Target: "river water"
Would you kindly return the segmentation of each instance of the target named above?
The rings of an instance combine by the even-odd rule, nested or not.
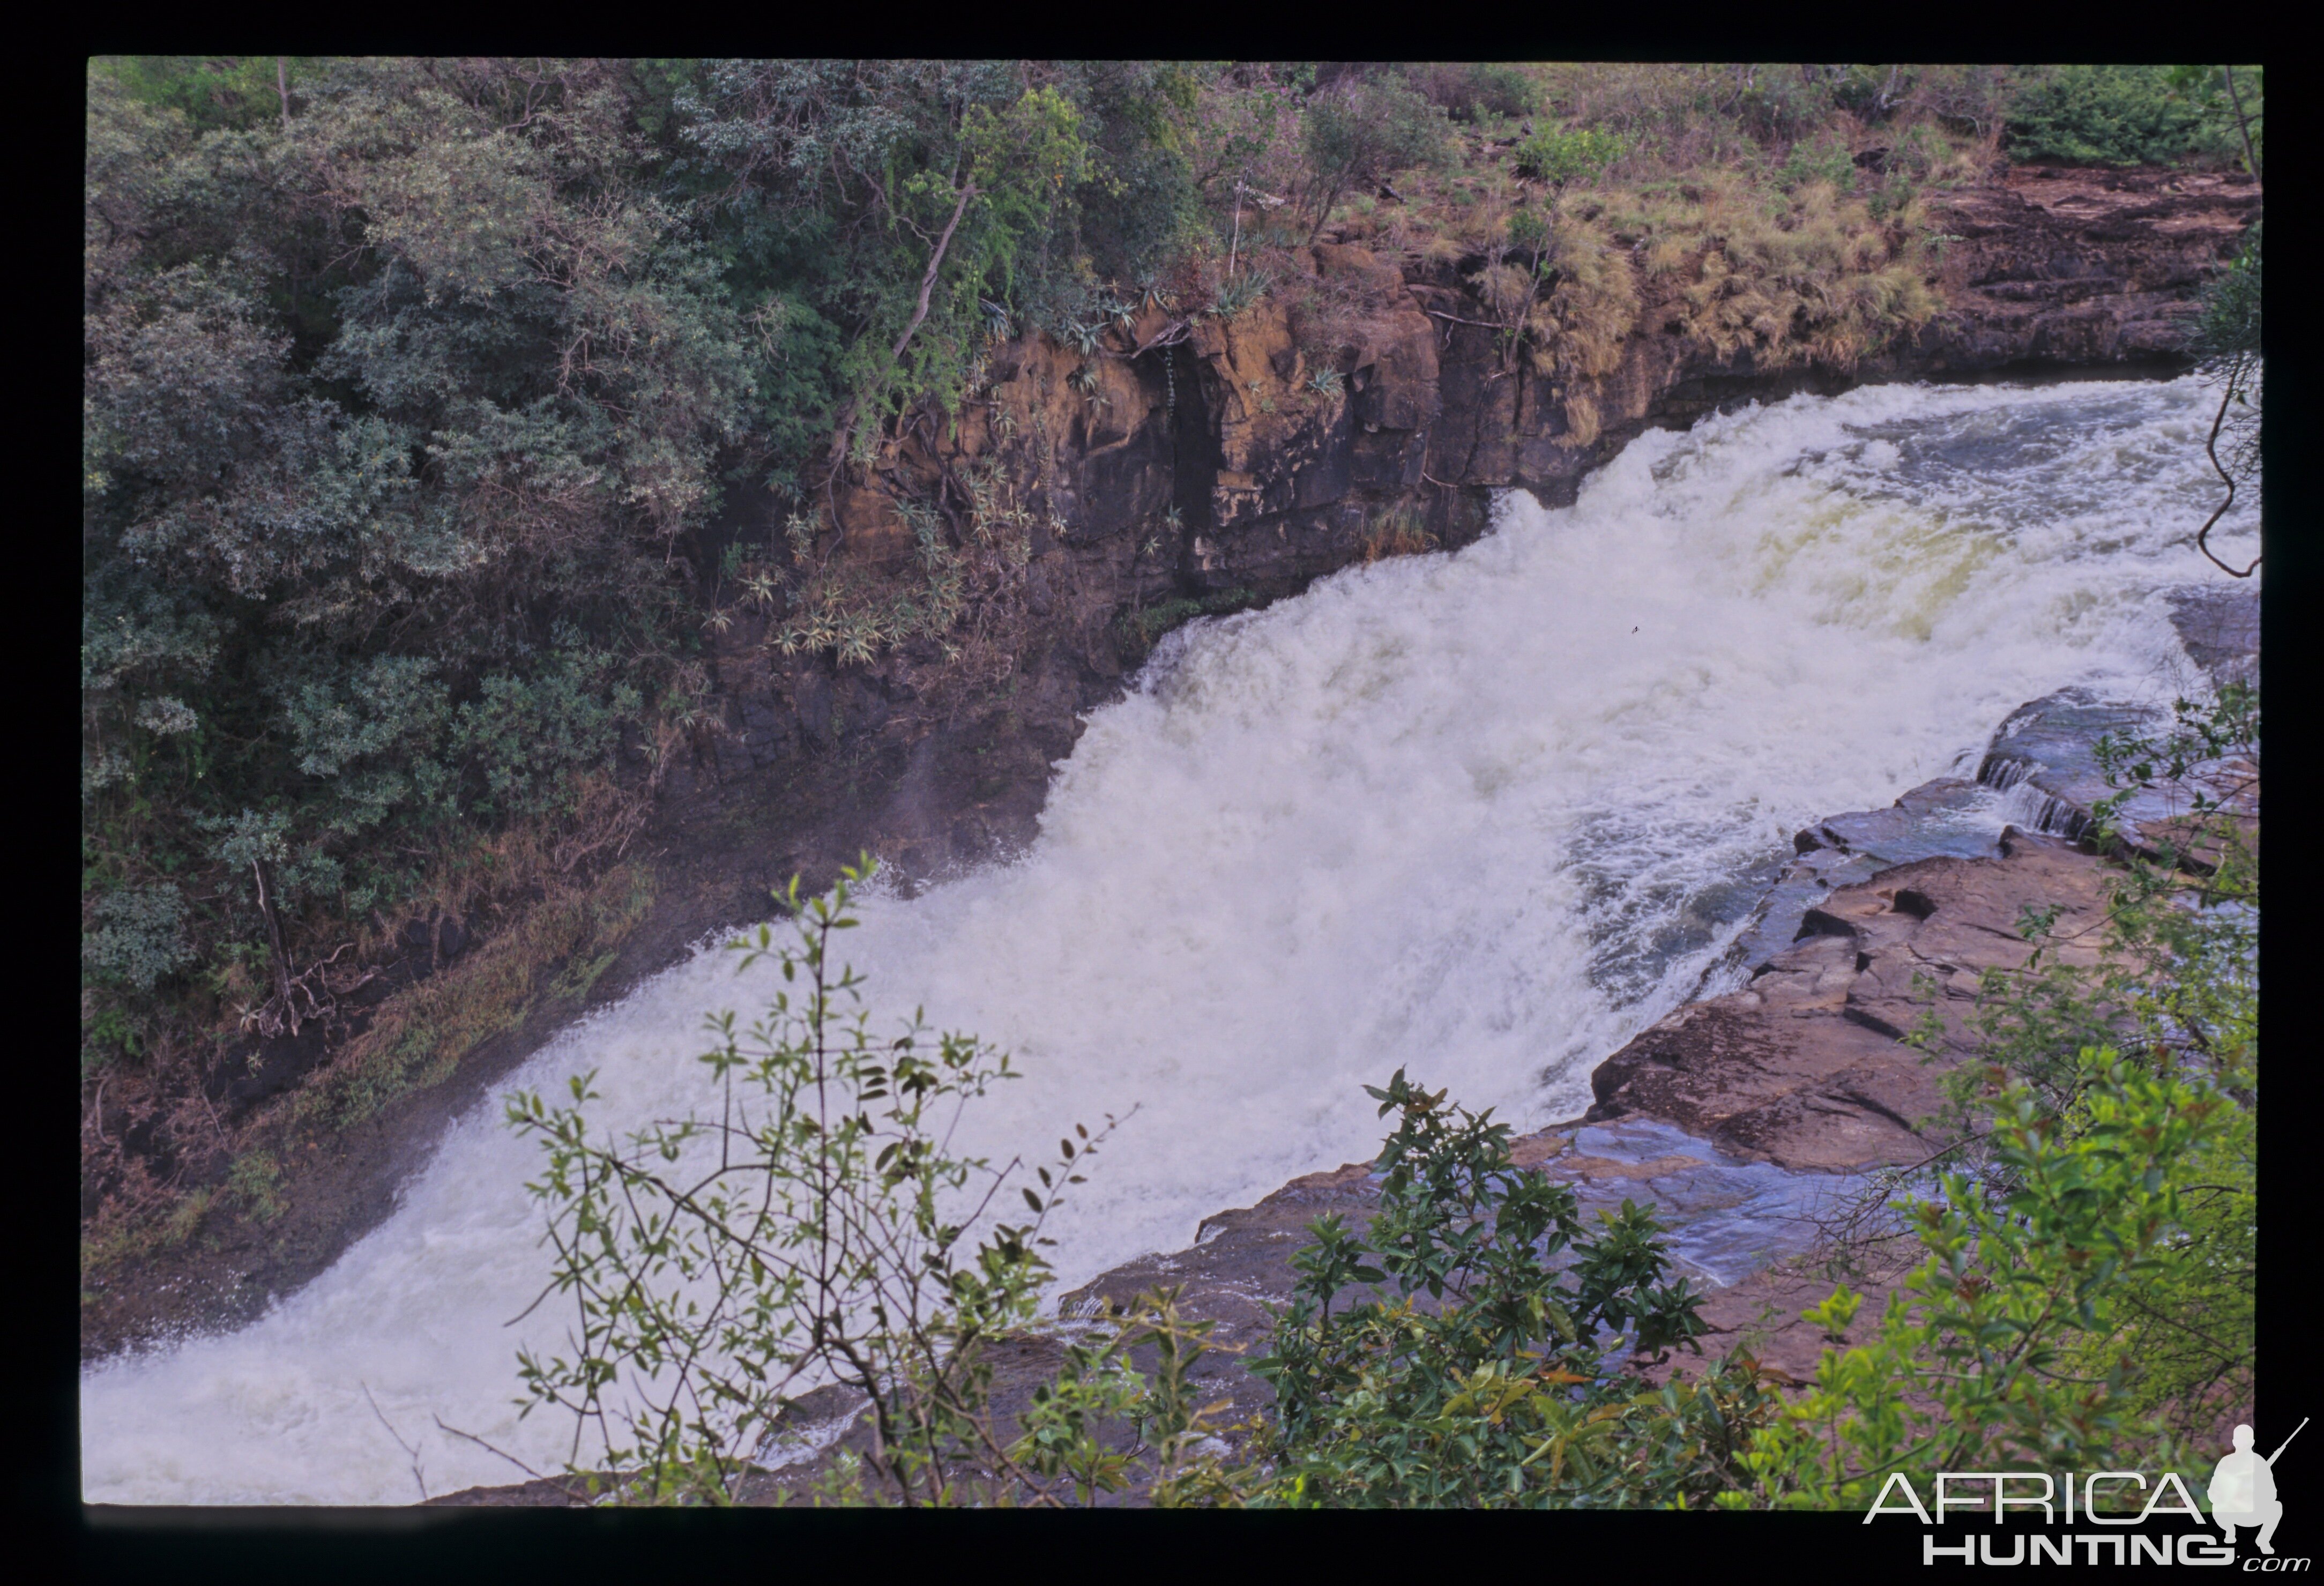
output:
[[[1098,711],[1056,780],[1032,850],[906,899],[875,891],[844,944],[875,1004],[982,1035],[1026,1073],[968,1120],[974,1148],[1038,1157],[1069,1124],[1135,1111],[1051,1231],[1068,1286],[1144,1251],[1183,1247],[1205,1213],[1259,1198],[1296,1175],[1370,1156],[1382,1127],[1360,1089],[1397,1067],[1525,1126],[1572,1117],[1587,1105],[1590,1067],[1691,993],[1746,921],[1751,890],[1798,828],[1835,811],[1879,807],[1929,777],[1970,774],[1993,730],[2022,702],[2070,684],[2129,701],[2166,700],[2193,677],[2167,619],[2166,591],[2217,580],[2189,541],[2214,500],[2201,448],[2212,396],[2181,383],[1882,388],[1754,408],[1637,440],[1559,512],[1510,496],[1486,538],[1462,551],[1347,569],[1288,602],[1174,633],[1126,697]],[[547,1273],[537,1212],[521,1190],[537,1154],[508,1135],[494,1102],[453,1129],[390,1218],[322,1277],[237,1333],[189,1339],[89,1368],[82,1381],[84,1494],[93,1502],[392,1504],[519,1473],[438,1418],[549,1471],[572,1452],[569,1419],[517,1416],[516,1349],[562,1339],[555,1305],[512,1327]],[[713,945],[549,1043],[511,1083],[540,1090],[597,1069],[599,1123],[619,1127],[705,1102],[702,1017],[717,1007],[750,1011],[770,986]],[[2213,536],[2230,560],[2255,549],[2256,511]]]

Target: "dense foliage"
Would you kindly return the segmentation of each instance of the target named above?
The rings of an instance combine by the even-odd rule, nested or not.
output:
[[[1258,1370],[1277,1391],[1269,1445],[1275,1469],[1245,1501],[1300,1507],[1626,1507],[1702,1501],[1732,1483],[1744,1439],[1770,1400],[1749,1369],[1721,1366],[1702,1381],[1651,1390],[1622,1368],[1633,1351],[1665,1358],[1674,1345],[1698,1351],[1700,1295],[1683,1279],[1665,1282],[1668,1262],[1651,1213],[1629,1201],[1585,1230],[1572,1185],[1510,1165],[1508,1129],[1411,1083],[1400,1070],[1384,1088],[1366,1087],[1399,1122],[1374,1166],[1382,1174],[1379,1209],[1360,1235],[1330,1216],[1310,1226],[1312,1241],[1292,1259],[1299,1277]]]
[[[2147,66],[2063,66],[2033,76],[2015,98],[2009,115],[2008,152],[2015,159],[2112,165],[2166,164],[2193,155],[2228,159],[2242,152],[2236,110],[2215,69],[2203,69],[2190,80],[2186,68]],[[2258,105],[2260,69],[2251,68],[2241,92]]]

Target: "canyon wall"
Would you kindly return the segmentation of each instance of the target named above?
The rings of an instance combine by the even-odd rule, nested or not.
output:
[[[2237,249],[2260,193],[2237,175],[2018,168],[1929,199],[1943,309],[1907,337],[1847,367],[1805,361],[1766,367],[1748,348],[1720,357],[1684,331],[1674,281],[1645,282],[1635,326],[1606,374],[1544,376],[1510,354],[1471,280],[1483,258],[1396,264],[1357,244],[1323,242],[1305,254],[1312,290],[1268,293],[1234,317],[1178,317],[1150,301],[1099,350],[1080,353],[1038,333],[1001,346],[954,423],[924,421],[823,493],[841,531],[825,530],[815,554],[876,576],[908,577],[917,541],[900,503],[935,503],[957,542],[981,491],[1024,514],[1022,567],[1001,567],[971,620],[991,630],[967,665],[928,641],[908,641],[867,665],[770,645],[779,612],[747,613],[715,644],[722,719],[677,779],[672,814],[682,821],[705,793],[847,753],[869,805],[844,825],[909,874],[924,874],[1031,837],[1049,765],[1070,751],[1083,712],[1115,693],[1161,624],[1191,613],[1265,603],[1360,559],[1470,542],[1484,530],[1491,492],[1520,486],[1553,506],[1572,501],[1584,475],[1649,426],[1683,426],[1722,404],[1882,381],[2173,373],[2182,368],[2199,289]],[[764,497],[739,503],[722,528],[730,541],[780,545],[782,508]],[[1316,359],[1315,303],[1330,305],[1332,360]]]

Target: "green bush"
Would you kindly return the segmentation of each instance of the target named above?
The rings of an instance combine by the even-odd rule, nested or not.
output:
[[[482,780],[481,810],[489,814],[539,812],[570,796],[574,774],[604,763],[615,748],[622,725],[640,720],[643,705],[635,684],[623,678],[613,655],[579,648],[576,635],[567,634],[567,645],[551,651],[529,677],[500,672],[484,678],[477,698],[460,705],[449,747]]]
[[[996,1424],[990,1403],[996,1344],[1031,1324],[1047,1269],[1040,1228],[1104,1138],[1078,1126],[1033,1185],[982,1158],[950,1154],[959,1111],[1015,1075],[1007,1057],[967,1035],[931,1036],[916,1018],[893,1035],[873,1030],[860,977],[830,957],[833,934],[854,927],[850,895],[872,873],[868,858],[821,899],[788,892],[797,945],[761,927],[741,960],[777,959],[786,988],[746,1030],[727,1012],[710,1020],[716,1044],[702,1061],[725,1102],[713,1119],[689,1115],[601,1142],[589,1129],[589,1077],[572,1080],[570,1106],[519,1093],[507,1107],[510,1126],[544,1148],[543,1173],[529,1188],[546,1211],[555,1260],[549,1287],[575,1307],[569,1354],[519,1356],[527,1408],[559,1407],[606,1438],[604,1459],[572,1472],[592,1494],[609,1502],[730,1504],[794,1398],[829,1381],[860,1392],[874,1434],[869,1460],[833,1466],[821,1490],[829,1500],[947,1507],[985,1500],[1056,1506],[1148,1480],[1170,1493],[1202,1479],[1204,1417],[1186,1381],[1209,1327],[1179,1319],[1170,1296],[1139,1304],[1111,1330],[1067,1342],[1061,1368],[1010,1429]],[[1030,1220],[1009,1223],[985,1210],[1022,1199]],[[1147,1348],[1159,1356],[1154,1378],[1130,1368],[1128,1355]]]
[[[1398,77],[1380,76],[1345,80],[1316,92],[1307,102],[1302,121],[1305,176],[1305,206],[1314,221],[1311,236],[1319,235],[1342,195],[1369,188],[1405,169],[1443,162],[1452,147],[1443,111]]]
[[[1851,152],[1844,143],[1832,142],[1812,144],[1803,141],[1794,145],[1775,177],[1776,185],[1788,193],[1810,182],[1824,182],[1841,194],[1854,190],[1856,171]]]
[[[1594,180],[1624,153],[1628,146],[1621,137],[1592,128],[1572,130],[1545,127],[1518,143],[1512,159],[1517,172],[1562,189],[1573,181]]]
[[[1257,1370],[1277,1388],[1273,1477],[1251,1501],[1311,1507],[1554,1507],[1683,1503],[1706,1500],[1734,1480],[1742,1437],[1769,1404],[1748,1368],[1721,1368],[1700,1383],[1651,1392],[1620,1369],[1625,1355],[1698,1347],[1700,1297],[1683,1279],[1666,1283],[1667,1258],[1652,1215],[1629,1201],[1585,1231],[1572,1185],[1510,1165],[1508,1129],[1409,1082],[1400,1069],[1385,1088],[1366,1088],[1399,1121],[1374,1166],[1383,1174],[1379,1212],[1360,1236],[1333,1216],[1310,1225],[1311,1242],[1292,1259],[1299,1278]]]
[[[2214,115],[2172,86],[2171,69],[2160,66],[2061,66],[2044,71],[2021,88],[2010,107],[2005,144],[2013,160],[2102,165],[2171,164],[2192,155],[2227,154],[2229,135]]]
[[[95,928],[83,932],[82,958],[85,971],[100,979],[146,992],[160,980],[191,962],[193,954],[186,936],[186,906],[180,888],[172,882],[143,887],[125,888],[101,895],[94,905]]]

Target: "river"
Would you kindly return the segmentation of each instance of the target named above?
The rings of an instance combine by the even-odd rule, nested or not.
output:
[[[1168,637],[1127,696],[1097,711],[1055,782],[1031,850],[906,899],[874,888],[844,945],[876,1005],[982,1034],[1025,1072],[968,1121],[978,1148],[1037,1155],[1071,1124],[1135,1111],[1052,1230],[1068,1285],[1142,1252],[1185,1245],[1206,1213],[1254,1201],[1296,1175],[1370,1155],[1381,1127],[1360,1088],[1398,1067],[1525,1126],[1571,1117],[1587,1106],[1589,1069],[1712,975],[1792,832],[1833,811],[1879,807],[1929,777],[1966,774],[2014,706],[2068,684],[2129,701],[2163,701],[2195,680],[2165,613],[2168,590],[2219,581],[2189,542],[2216,497],[2201,447],[2214,395],[2189,381],[2007,387],[1879,387],[1754,408],[1638,438],[1557,512],[1513,494],[1466,549],[1351,568],[1266,610],[1199,622]],[[562,1336],[554,1305],[512,1328],[547,1273],[538,1212],[522,1191],[537,1153],[509,1135],[495,1101],[453,1128],[390,1217],[318,1279],[238,1332],[180,1340],[88,1369],[81,1388],[85,1497],[122,1503],[393,1503],[519,1474],[441,1419],[548,1471],[572,1452],[569,1419],[517,1416],[516,1349]],[[702,1017],[715,1007],[750,1010],[770,988],[713,944],[552,1040],[511,1083],[542,1090],[595,1068],[608,1126],[678,1112],[704,1101]],[[2241,509],[2213,539],[2231,560],[2256,549],[2257,511]]]

